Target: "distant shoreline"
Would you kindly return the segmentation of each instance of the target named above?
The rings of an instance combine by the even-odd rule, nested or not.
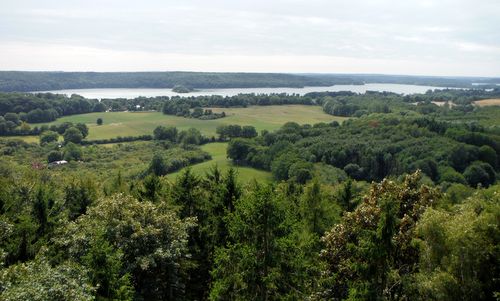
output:
[[[287,94],[291,95],[295,94],[304,95],[309,93],[349,91],[362,94],[368,91],[389,92],[400,94],[407,94],[424,93],[428,90],[445,89],[462,89],[464,88],[441,87],[414,85],[379,83],[370,83],[362,85],[344,85],[322,86],[315,86],[300,88],[281,87],[269,88],[232,88],[210,89],[197,89],[189,93],[177,93],[167,88],[160,89],[150,88],[104,88],[82,89],[48,90],[50,91],[32,91],[29,93],[43,93],[64,94],[68,96],[75,94],[91,99],[111,99],[122,98],[131,99],[141,97],[193,97],[217,95],[223,97],[244,94],[268,95],[273,94]]]
[[[470,77],[442,77],[390,75],[354,74],[299,74],[277,73],[224,73],[202,72],[36,72],[14,71],[0,71],[0,92],[18,92],[49,91],[75,89],[102,89],[107,88],[138,89],[171,89],[178,85],[189,87],[193,89],[228,89],[261,88],[291,88],[324,87],[340,85],[361,85],[374,83],[393,84],[400,84],[439,87],[462,88],[497,88],[500,82],[500,78]]]

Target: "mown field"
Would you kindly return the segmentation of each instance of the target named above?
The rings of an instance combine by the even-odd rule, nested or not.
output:
[[[198,175],[203,175],[209,171],[214,165],[218,166],[220,170],[224,173],[232,166],[236,168],[239,181],[246,182],[256,179],[263,181],[271,181],[271,173],[253,168],[250,167],[234,166],[226,156],[227,143],[211,143],[202,146],[201,149],[211,154],[212,160],[190,166],[191,170]],[[182,168],[180,171],[167,175],[167,178],[174,180],[183,170]]]
[[[500,98],[495,98],[497,99],[486,99],[478,101],[475,101],[474,104],[480,106],[480,107],[489,106],[500,106]]]
[[[288,105],[284,106],[257,106],[245,108],[217,108],[212,110],[217,112],[224,111],[228,116],[224,118],[213,120],[203,120],[165,115],[159,112],[117,112],[93,113],[70,116],[63,117],[49,124],[60,123],[68,121],[75,123],[84,123],[88,125],[89,129],[89,135],[87,140],[111,138],[119,136],[133,136],[145,134],[152,134],[153,130],[159,125],[174,126],[180,130],[184,130],[192,127],[199,129],[205,136],[216,136],[216,128],[220,125],[234,124],[245,125],[252,125],[259,131],[266,129],[273,130],[278,128],[285,123],[289,121],[293,121],[301,124],[312,124],[322,122],[330,122],[334,120],[342,121],[346,118],[332,116],[323,112],[320,106]],[[96,123],[97,118],[103,118],[104,122],[103,126],[97,126]]]

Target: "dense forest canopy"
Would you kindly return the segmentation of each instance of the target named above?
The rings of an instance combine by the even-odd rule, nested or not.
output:
[[[93,88],[172,88],[178,85],[194,88],[204,89],[209,88],[241,88],[264,87],[293,87],[316,86],[327,86],[343,84],[385,83],[410,84],[449,87],[463,87],[468,88],[472,87],[472,83],[480,83],[485,84],[484,88],[494,87],[500,82],[500,78],[450,77],[399,76],[391,75],[338,74],[293,74],[271,73],[225,73],[203,72],[35,72],[13,71],[0,71],[0,91],[9,92],[15,91],[19,92]]]
[[[316,86],[328,86],[338,83],[351,84],[358,83],[349,78],[342,77],[336,80],[310,77],[302,75],[266,73],[215,73],[193,72],[110,72],[106,73],[94,72],[14,72],[0,71],[0,91],[37,91],[86,88],[172,88],[177,85],[195,88],[239,88],[262,87],[293,87]]]
[[[325,164],[332,166],[355,180],[379,181],[388,176],[396,176],[420,169],[434,182],[447,185],[455,183],[488,186],[495,182],[499,171],[498,158],[500,154],[500,139],[497,135],[489,133],[480,127],[476,128],[437,121],[430,118],[403,116],[396,114],[378,115],[374,114],[359,119],[346,121],[340,127],[338,123],[309,125],[301,126],[292,122],[287,123],[283,128],[275,132],[267,132],[259,137],[248,139],[237,138],[231,141],[228,148],[228,156],[237,162],[272,171],[276,180],[286,180],[291,179],[304,183],[313,177],[316,169]]]
[[[427,186],[419,173],[370,185],[348,181],[333,188],[315,179],[305,185],[292,183],[240,185],[235,170],[223,173],[215,167],[205,176],[197,176],[187,170],[174,182],[169,181],[152,173],[140,179],[123,179],[119,172],[106,184],[90,174],[70,176],[48,170],[31,170],[0,160],[0,214],[0,297],[5,300],[92,300],[96,297],[103,300],[342,300],[350,299],[413,300],[439,299],[445,295],[452,300],[492,300],[498,291],[499,185],[477,190],[474,194],[462,189],[455,195],[440,192],[439,187]]]

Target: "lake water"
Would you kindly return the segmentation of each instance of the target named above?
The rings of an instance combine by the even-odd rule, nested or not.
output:
[[[445,87],[439,87],[412,85],[394,84],[385,84],[371,83],[363,85],[340,85],[321,87],[287,88],[241,88],[219,89],[207,89],[194,91],[190,93],[181,94],[173,92],[169,89],[129,88],[115,88],[93,89],[73,89],[65,90],[43,91],[53,93],[70,95],[77,94],[87,98],[95,99],[112,98],[126,98],[130,99],[142,96],[146,97],[167,96],[200,96],[211,95],[232,96],[240,94],[246,94],[250,93],[261,94],[281,93],[296,94],[302,95],[311,92],[320,92],[329,91],[333,92],[340,91],[350,91],[359,93],[363,93],[367,91],[377,91],[381,92],[385,91],[403,94],[424,93],[428,90],[439,89],[445,89]]]

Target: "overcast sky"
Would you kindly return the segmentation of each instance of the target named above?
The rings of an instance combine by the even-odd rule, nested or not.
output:
[[[59,0],[0,0],[0,70],[122,71],[170,71],[174,70],[211,71],[355,73],[500,76],[500,0],[281,0],[199,0],[170,1],[166,0]]]

